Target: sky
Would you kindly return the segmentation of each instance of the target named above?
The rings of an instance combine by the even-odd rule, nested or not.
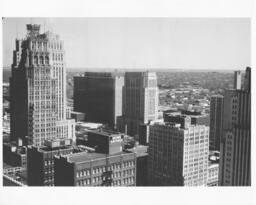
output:
[[[112,68],[127,69],[131,68],[135,69],[139,68],[154,69],[200,69],[223,70],[242,70],[251,65],[251,41],[250,18],[3,18],[3,64],[5,68],[12,65],[12,52],[14,48],[16,38],[24,38],[26,35],[26,24],[41,24],[41,32],[49,30],[59,35],[64,42],[64,47],[66,54],[66,65],[70,68],[90,68],[97,69]]]

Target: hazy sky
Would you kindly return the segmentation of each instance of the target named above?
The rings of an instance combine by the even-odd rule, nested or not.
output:
[[[26,24],[32,23],[41,24],[41,32],[49,30],[60,35],[60,37],[64,42],[64,46],[66,53],[66,59],[67,67],[108,68],[152,68],[195,69],[244,69],[251,64],[250,20],[238,18],[231,19],[183,18],[44,18],[5,18],[3,21],[3,62],[4,66],[10,66],[12,62],[12,52],[14,48],[16,37],[21,38],[25,37],[26,33]]]

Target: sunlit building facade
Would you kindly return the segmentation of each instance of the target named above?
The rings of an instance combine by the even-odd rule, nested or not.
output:
[[[58,35],[48,32],[40,34],[40,25],[27,24],[27,35],[25,39],[16,40],[16,47],[13,53],[12,75],[10,79],[10,102],[11,124],[11,141],[21,141],[25,145],[30,145],[39,146],[43,145],[45,140],[49,140],[58,138],[69,138],[74,140],[75,136],[75,131],[74,120],[70,120],[66,118],[66,71],[64,46]]]

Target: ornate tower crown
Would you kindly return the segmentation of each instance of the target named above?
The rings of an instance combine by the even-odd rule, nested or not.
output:
[[[30,37],[34,37],[39,35],[40,29],[40,25],[34,24],[27,24],[27,36]]]

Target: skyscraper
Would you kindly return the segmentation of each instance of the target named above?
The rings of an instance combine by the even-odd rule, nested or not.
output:
[[[173,118],[173,122],[163,123],[155,123],[149,127],[149,150],[148,175],[149,185],[154,186],[206,186],[207,184],[208,163],[209,145],[209,127],[204,125],[191,125],[190,119],[184,120],[184,125],[180,125],[181,118],[177,116],[177,120]]]
[[[234,89],[241,89],[242,84],[242,80],[241,82],[242,78],[242,74],[241,71],[235,71],[234,74]]]
[[[24,145],[30,145],[39,146],[43,145],[45,140],[48,140],[60,138],[71,138],[74,140],[75,135],[74,130],[74,120],[66,120],[66,75],[65,54],[63,44],[58,35],[48,32],[40,34],[40,25],[27,24],[27,34],[26,38],[20,40],[16,40],[16,47],[13,53],[12,75],[10,79],[10,101],[11,123],[11,140],[15,141],[22,140]]]
[[[124,78],[123,73],[113,72],[115,73],[105,73],[87,72],[82,76],[78,76],[74,77],[74,110],[76,111],[85,113],[86,117],[86,121],[105,123],[112,127],[116,127],[116,122],[117,116],[122,116],[122,90],[124,83]]]
[[[223,186],[251,186],[251,119],[251,93],[250,89],[251,73],[251,68],[247,67],[244,81],[244,85],[242,89],[230,90],[225,91],[224,102],[223,126],[223,130],[221,142],[220,157],[219,184]]]
[[[123,90],[123,115],[119,119],[119,124],[118,129],[123,132],[125,132],[129,135],[136,136],[139,132],[139,125],[144,124],[149,122],[147,121],[153,121],[157,119],[158,109],[158,96],[157,77],[155,72],[126,72],[125,75],[125,82]]]
[[[220,150],[220,143],[222,127],[223,119],[223,114],[224,100],[223,96],[219,95],[213,95],[212,97],[211,95],[210,108],[210,149],[213,150]]]

